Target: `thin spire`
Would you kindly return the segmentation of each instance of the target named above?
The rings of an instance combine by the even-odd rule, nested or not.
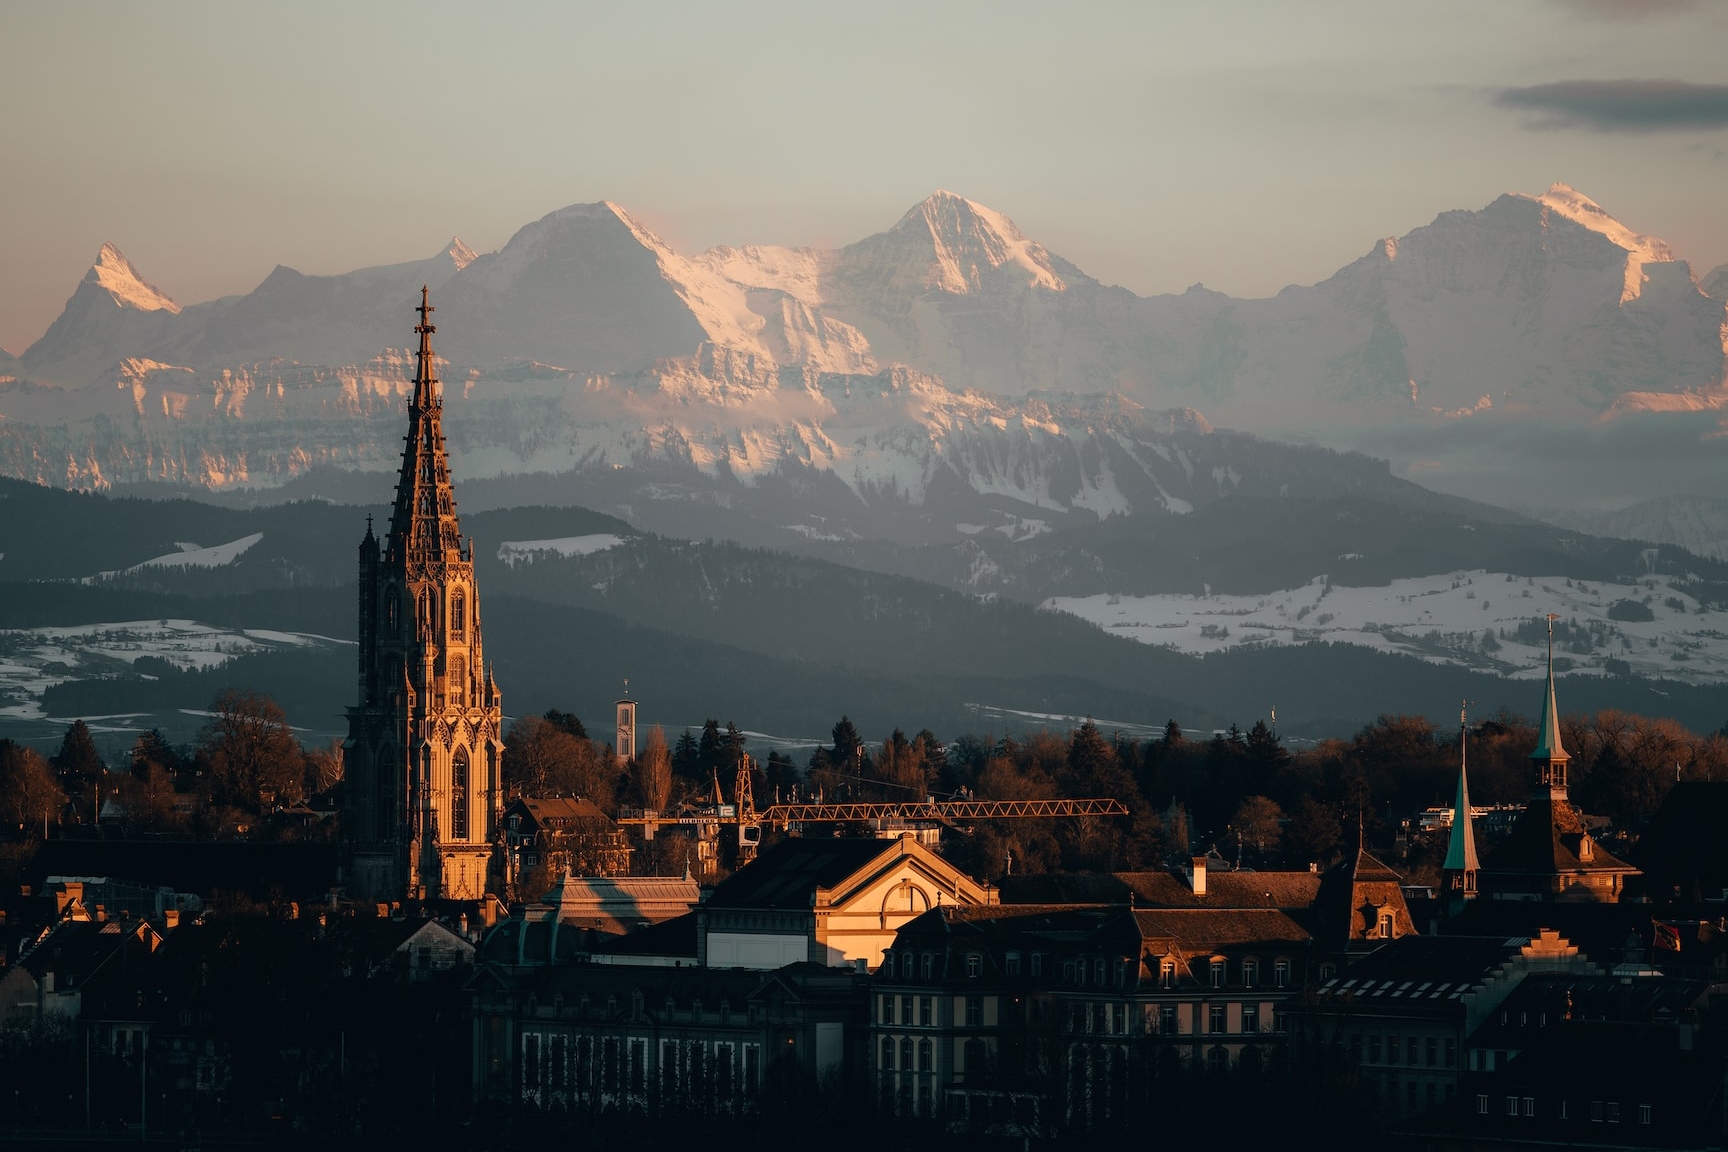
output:
[[[1460,768],[1447,853],[1442,868],[1443,872],[1473,873],[1479,870],[1471,820],[1467,778],[1467,704],[1461,704],[1460,719]]]
[[[423,410],[437,402],[435,386],[438,382],[434,373],[435,364],[431,338],[437,327],[430,323],[430,315],[435,309],[429,302],[429,287],[423,284],[421,305],[415,309],[420,315],[420,323],[414,328],[420,339],[416,367],[414,405]]]
[[[1540,761],[1569,761],[1569,755],[1562,746],[1556,702],[1553,645],[1553,625],[1558,616],[1552,612],[1547,615],[1548,625],[1547,682],[1542,716],[1538,728],[1538,744],[1529,759]]]

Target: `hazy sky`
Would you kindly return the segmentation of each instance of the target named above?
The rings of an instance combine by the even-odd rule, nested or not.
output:
[[[1199,282],[1241,296],[1324,278],[1383,236],[1402,233],[1451,208],[1478,208],[1502,192],[1571,182],[1632,227],[1666,238],[1700,273],[1728,259],[1728,5],[1667,0],[1500,0],[1415,4],[1333,2],[1052,4],[914,2],[617,4],[39,4],[0,0],[0,345],[19,353],[51,322],[104,241],[114,241],[149,280],[183,304],[252,288],[279,262],[313,274],[430,256],[455,233],[481,252],[501,246],[518,226],[571,202],[617,200],[686,253],[719,243],[842,244],[883,228],[937,186],[1003,210],[1029,235],[1098,277],[1149,294]]]

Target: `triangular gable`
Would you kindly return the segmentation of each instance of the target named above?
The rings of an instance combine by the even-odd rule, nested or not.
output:
[[[832,909],[857,910],[861,899],[872,893],[883,892],[887,884],[898,887],[901,880],[915,878],[922,881],[932,907],[941,902],[938,894],[953,903],[983,904],[989,901],[988,890],[947,862],[908,837],[897,841],[886,841],[884,852],[831,888],[817,888],[817,904]],[[895,877],[900,872],[910,872],[910,876]]]

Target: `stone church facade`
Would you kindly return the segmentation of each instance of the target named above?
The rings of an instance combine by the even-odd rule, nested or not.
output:
[[[423,288],[416,370],[403,455],[388,532],[379,541],[369,523],[358,552],[358,703],[349,709],[349,734],[344,744],[347,796],[343,827],[350,891],[361,899],[477,899],[486,893],[492,875],[501,808],[501,694],[483,657],[479,598],[474,576],[473,543],[460,534],[441,424],[442,398],[431,343],[430,307]]]

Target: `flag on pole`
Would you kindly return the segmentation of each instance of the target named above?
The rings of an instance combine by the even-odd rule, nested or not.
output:
[[[1681,938],[1678,928],[1674,925],[1658,921],[1653,921],[1654,935],[1653,944],[1655,949],[1671,951],[1678,953],[1681,949]]]

